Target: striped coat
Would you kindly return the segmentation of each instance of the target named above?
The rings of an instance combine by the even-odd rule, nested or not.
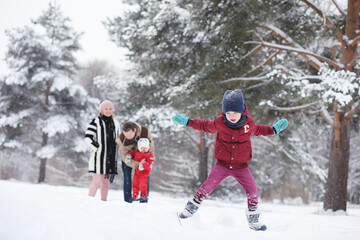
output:
[[[85,142],[90,146],[91,150],[90,158],[89,163],[89,172],[100,174],[109,174],[107,167],[106,159],[108,151],[109,151],[107,142],[105,121],[99,116],[90,122],[86,131],[85,136]],[[112,119],[114,124],[115,130],[112,134],[115,140],[117,141],[120,133],[121,132],[119,123],[114,119]],[[117,167],[116,156],[114,160],[116,165]],[[117,174],[117,172],[114,173]]]

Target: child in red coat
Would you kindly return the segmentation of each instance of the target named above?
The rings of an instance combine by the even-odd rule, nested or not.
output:
[[[140,163],[138,168],[135,169],[133,180],[133,188],[132,201],[136,200],[139,194],[139,190],[141,193],[140,202],[145,204],[148,200],[147,180],[150,174],[153,162],[154,162],[154,154],[149,151],[150,147],[150,143],[149,139],[145,138],[140,138],[137,143],[138,150],[133,151],[129,152],[126,157],[125,161],[132,158]]]
[[[259,217],[259,211],[257,210],[258,198],[258,190],[254,179],[248,167],[248,163],[252,158],[252,150],[250,137],[262,135],[264,136],[277,134],[286,128],[288,124],[287,119],[282,119],[273,126],[261,125],[255,124],[254,120],[249,116],[248,110],[245,104],[241,90],[237,89],[233,91],[229,90],[224,93],[222,104],[223,114],[219,116],[214,120],[190,119],[177,113],[173,118],[174,122],[200,131],[212,133],[217,133],[214,154],[216,163],[205,182],[201,186],[190,201],[186,204],[185,208],[180,214],[180,218],[187,218],[192,216],[198,209],[201,203],[226,177],[231,176],[235,178],[245,190],[247,196],[248,208],[246,214],[250,229],[265,231],[267,226],[258,221]]]

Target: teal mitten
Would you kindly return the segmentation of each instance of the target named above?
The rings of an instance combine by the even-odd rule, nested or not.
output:
[[[188,122],[189,118],[188,117],[184,117],[184,116],[180,114],[176,114],[172,119],[174,123],[186,126]]]
[[[286,119],[282,119],[280,120],[274,125],[273,126],[274,129],[276,134],[280,133],[282,131],[287,128],[288,124],[288,120]]]

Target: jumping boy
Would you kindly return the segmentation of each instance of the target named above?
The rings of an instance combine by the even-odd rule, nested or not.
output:
[[[174,123],[184,125],[200,131],[212,133],[217,133],[214,154],[216,163],[205,182],[201,186],[190,201],[188,201],[184,209],[180,214],[180,218],[187,218],[192,216],[198,209],[203,201],[226,177],[231,176],[237,180],[245,190],[247,197],[248,208],[246,214],[250,229],[263,231],[267,229],[265,224],[259,222],[258,199],[258,192],[256,183],[248,167],[248,163],[252,158],[252,150],[250,136],[269,135],[278,134],[288,126],[288,121],[284,119],[279,120],[274,126],[260,125],[255,124],[254,120],[249,115],[247,107],[244,103],[243,95],[240,89],[228,90],[223,94],[222,107],[223,113],[214,120],[190,119],[177,113],[173,118]]]

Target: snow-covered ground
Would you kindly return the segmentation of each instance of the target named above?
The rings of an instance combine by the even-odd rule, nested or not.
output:
[[[300,205],[288,205],[269,203],[261,203],[262,212],[261,221],[267,224],[268,230],[264,232],[256,232],[248,228],[244,212],[246,203],[236,204],[210,200],[206,200],[198,212],[193,218],[181,221],[181,226],[176,215],[184,206],[188,199],[182,198],[173,198],[153,192],[150,193],[150,200],[148,204],[135,203],[131,204],[125,203],[122,198],[122,191],[109,190],[108,202],[100,201],[99,195],[93,198],[87,196],[88,189],[82,188],[33,184],[11,181],[0,181],[0,240],[47,240],[60,239],[68,240],[77,239],[115,240],[127,239],[166,240],[217,239],[272,240],[293,239],[340,240],[360,239],[360,206],[349,206],[347,213],[325,214],[321,211],[322,203],[314,203],[308,206]]]

